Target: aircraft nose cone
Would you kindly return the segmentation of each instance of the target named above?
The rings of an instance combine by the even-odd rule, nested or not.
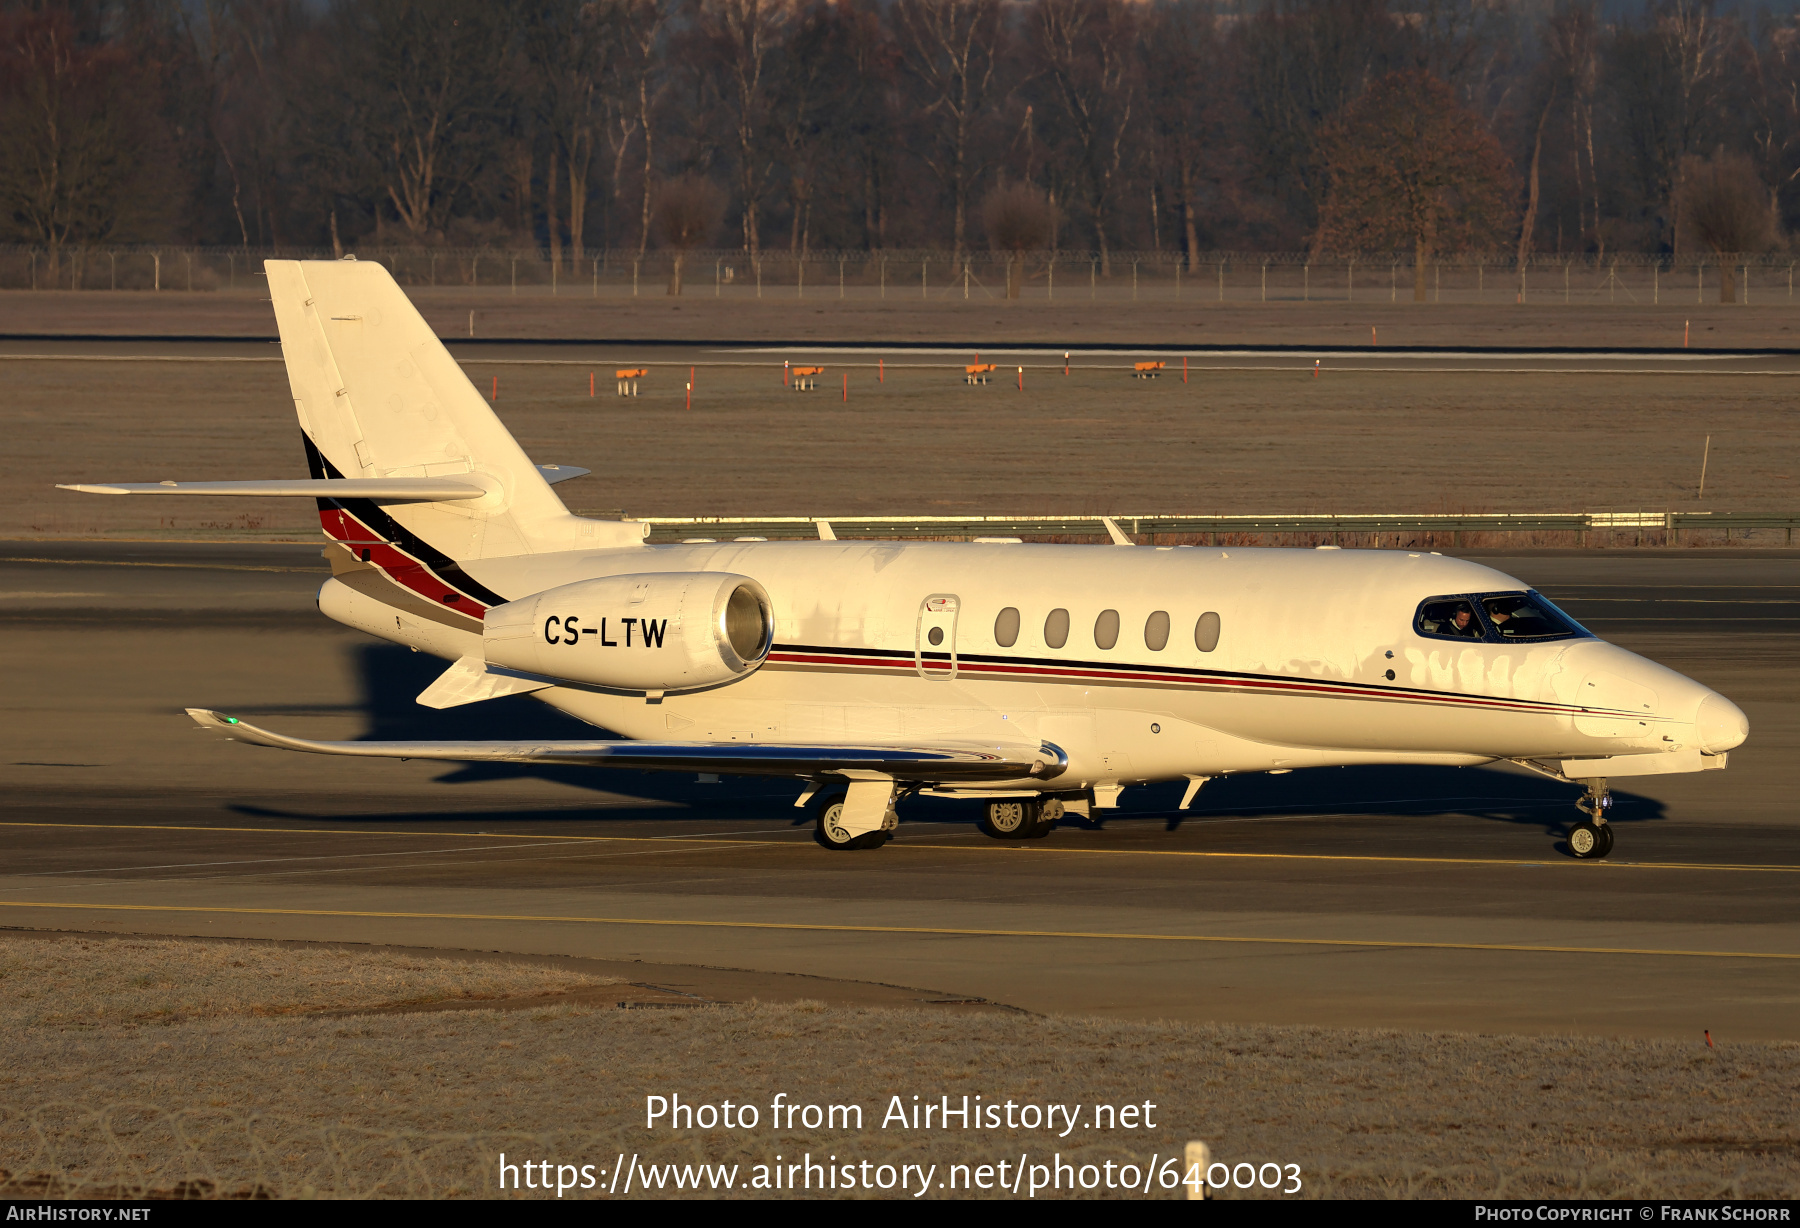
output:
[[[1738,746],[1745,741],[1749,728],[1747,718],[1741,709],[1721,695],[1712,692],[1700,703],[1695,719],[1695,728],[1700,747],[1707,754],[1720,754]]]

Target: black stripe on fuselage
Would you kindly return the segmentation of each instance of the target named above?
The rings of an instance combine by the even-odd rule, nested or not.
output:
[[[454,559],[440,551],[392,518],[375,503],[364,499],[321,499],[316,501],[321,511],[340,508],[389,541],[416,558],[452,588],[457,589],[490,607],[505,604],[508,600],[473,579]],[[316,479],[342,479],[344,475],[326,459],[310,438],[302,432],[310,473]]]

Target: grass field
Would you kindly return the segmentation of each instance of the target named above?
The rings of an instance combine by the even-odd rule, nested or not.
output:
[[[1060,1156],[1073,1164],[1149,1163],[1201,1138],[1224,1163],[1298,1164],[1307,1196],[1608,1197],[1793,1197],[1800,1193],[1799,1047],[1686,1043],[1186,1025],[754,1002],[686,1010],[622,1011],[589,999],[545,1002],[544,995],[591,989],[596,979],[549,969],[284,945],[68,938],[6,942],[0,958],[0,1196],[142,1191],[309,1196],[493,1194],[498,1153],[610,1167],[620,1152],[648,1164],[709,1162],[753,1166],[779,1155],[940,1165]],[[879,1127],[893,1095],[1031,1103],[1155,1104],[1154,1129],[910,1131]],[[864,1128],[713,1130],[645,1129],[645,1097],[678,1092],[686,1102],[769,1104],[778,1091],[801,1103],[860,1104]],[[479,995],[493,1008],[449,1012],[419,1008]]]
[[[1791,512],[1800,474],[1800,419],[1792,411],[1795,375],[1329,370],[1314,379],[1310,362],[1263,370],[1194,370],[1141,381],[1117,364],[1027,369],[973,389],[962,382],[959,355],[828,363],[818,391],[784,391],[778,355],[743,355],[751,365],[718,365],[718,352],[658,353],[636,399],[613,395],[612,368],[647,360],[627,347],[598,346],[547,362],[484,352],[465,361],[471,380],[490,396],[498,380],[498,411],[535,460],[592,467],[594,474],[558,488],[573,508],[640,515],[1065,514],[1555,511],[1626,509]],[[312,509],[297,501],[197,501],[83,496],[52,490],[53,482],[304,476],[283,369],[265,346],[230,350],[263,361],[3,361],[0,424],[10,445],[0,457],[0,536],[312,536]],[[1705,500],[1696,499],[1704,439],[1712,436]],[[193,347],[132,346],[168,358]]]
[[[895,285],[882,301],[853,286],[842,301],[833,286],[811,288],[800,298],[792,286],[768,285],[761,299],[743,293],[716,299],[709,283],[674,299],[646,280],[640,296],[589,297],[586,286],[569,287],[554,297],[545,285],[506,289],[410,286],[406,290],[441,337],[467,337],[471,311],[477,337],[516,339],[834,342],[920,342],[956,345],[1027,343],[1064,347],[1083,344],[1368,346],[1595,347],[1681,347],[1685,341],[1697,349],[1792,348],[1800,343],[1800,304],[1785,287],[1758,287],[1751,305],[1722,305],[1670,290],[1660,305],[1579,295],[1568,306],[1554,293],[1517,305],[1511,292],[1490,286],[1486,302],[1388,302],[1387,286],[1344,302],[1343,287],[1314,289],[1314,301],[1303,301],[1300,285],[1275,283],[1269,302],[1243,301],[1248,287],[1237,286],[1222,304],[1195,286],[1181,303],[1162,295],[1135,302],[1117,279],[1090,301],[1083,285],[1049,302],[1035,296],[1012,304],[979,288],[963,299],[960,287],[933,285],[929,299]],[[0,335],[132,335],[274,337],[275,328],[265,289],[211,292],[0,291]]]

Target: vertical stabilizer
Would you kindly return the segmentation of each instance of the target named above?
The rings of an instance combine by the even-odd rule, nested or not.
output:
[[[384,267],[371,261],[269,261],[265,264],[290,384],[316,478],[465,477],[488,490],[484,498],[457,503],[414,503],[367,510],[384,524],[352,529],[343,517],[360,509],[321,504],[327,534],[338,538],[372,529],[458,561],[570,548],[635,544],[642,539],[640,525],[587,520],[572,516]]]

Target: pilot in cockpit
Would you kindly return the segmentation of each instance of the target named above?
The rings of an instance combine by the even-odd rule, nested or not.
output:
[[[1450,620],[1441,626],[1440,633],[1478,639],[1483,637],[1484,632],[1479,622],[1475,619],[1472,609],[1467,604],[1459,603]]]

